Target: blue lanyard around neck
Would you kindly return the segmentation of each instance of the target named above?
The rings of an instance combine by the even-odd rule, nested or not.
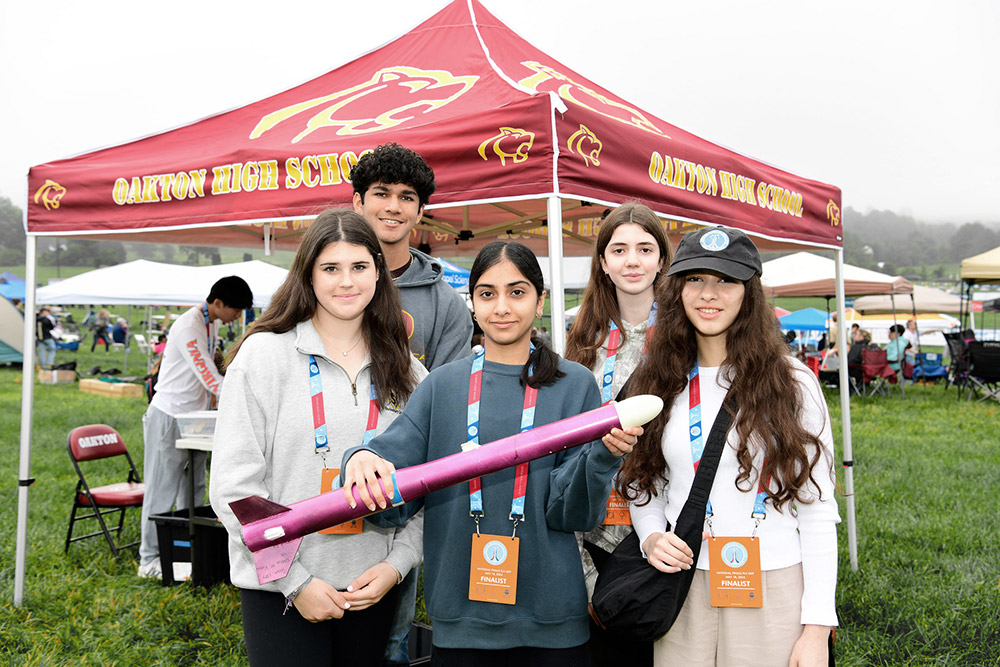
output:
[[[609,324],[608,345],[607,353],[604,365],[604,371],[602,385],[602,405],[606,405],[614,398],[612,393],[616,359],[620,345],[621,333],[618,327],[612,319]],[[657,304],[654,300],[649,316],[645,336],[647,343],[656,322]]]

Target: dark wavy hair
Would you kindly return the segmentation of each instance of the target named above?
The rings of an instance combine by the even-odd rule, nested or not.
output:
[[[541,297],[544,290],[544,280],[540,266],[533,252],[526,246],[517,242],[495,241],[483,247],[477,255],[470,271],[469,284],[469,293],[474,295],[474,290],[484,272],[504,261],[509,261],[536,288],[536,298]],[[551,385],[566,374],[558,368],[559,356],[538,337],[532,336],[531,341],[536,347],[523,367],[520,378],[521,384],[537,388],[543,385]]]
[[[622,336],[626,335],[623,329],[615,285],[602,268],[601,261],[615,231],[622,224],[637,224],[657,241],[664,268],[671,262],[671,250],[661,221],[649,207],[637,202],[627,202],[611,211],[601,223],[592,257],[590,277],[579,312],[568,334],[565,358],[579,363],[588,368],[593,368],[597,357],[597,351],[607,336],[610,328],[609,324],[612,320],[622,331]],[[654,286],[661,281],[662,272],[653,279]]]
[[[411,356],[400,302],[375,233],[362,216],[349,209],[326,209],[312,222],[304,236],[285,280],[272,297],[271,304],[230,351],[228,363],[235,358],[243,342],[252,335],[262,332],[283,333],[290,331],[299,323],[312,318],[317,308],[317,302],[312,283],[312,272],[318,257],[327,246],[333,243],[343,242],[364,247],[372,257],[378,276],[374,295],[365,310],[362,322],[362,332],[371,355],[371,373],[379,409],[385,408],[388,399],[403,402],[409,398],[416,383],[411,371]]]
[[[801,425],[802,407],[794,376],[795,372],[772,309],[765,299],[760,278],[755,276],[744,283],[745,289],[741,310],[726,334],[727,356],[719,375],[731,382],[729,397],[735,410],[733,423],[738,435],[737,459],[740,469],[734,484],[742,491],[752,490],[756,482],[753,473],[753,454],[763,447],[766,456],[760,475],[771,480],[766,492],[773,506],[779,510],[791,501],[806,502],[802,494],[822,454],[820,440]],[[668,479],[669,471],[663,454],[662,435],[671,416],[669,408],[688,384],[688,375],[698,358],[695,330],[685,313],[681,297],[687,274],[676,274],[665,279],[658,290],[658,318],[645,359],[634,372],[629,385],[629,395],[650,394],[661,396],[667,409],[648,424],[633,451],[625,460],[617,482],[619,491],[630,500],[646,503],[655,495],[657,483]],[[807,451],[807,444],[816,446],[812,454]]]
[[[436,189],[434,172],[419,154],[396,143],[388,143],[377,147],[371,152],[362,155],[357,164],[351,171],[350,175],[353,191],[361,196],[362,204],[369,188],[375,183],[408,185],[416,191],[421,209],[425,206]]]

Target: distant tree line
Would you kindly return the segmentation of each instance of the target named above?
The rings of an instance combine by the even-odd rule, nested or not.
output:
[[[133,242],[87,240],[71,237],[39,237],[37,248],[38,263],[43,266],[90,267],[95,268],[123,263],[130,258],[177,263],[179,253],[185,263],[195,265],[201,263],[202,258],[213,264],[222,263],[218,247],[180,246],[172,244],[156,244]],[[0,266],[14,266],[25,262],[26,243],[22,210],[5,197],[0,197]]]
[[[845,261],[850,264],[882,271],[892,275],[898,274],[916,276],[926,280],[948,278],[948,268],[958,264],[964,259],[1000,246],[1000,226],[996,223],[984,224],[980,222],[927,224],[891,211],[870,211],[862,214],[848,206],[843,214]]]

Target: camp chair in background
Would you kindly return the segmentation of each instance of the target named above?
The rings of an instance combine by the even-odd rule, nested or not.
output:
[[[888,395],[889,391],[893,385],[898,386],[902,392],[903,390],[896,371],[889,366],[885,349],[872,349],[862,350],[862,377],[860,394],[872,397],[877,393]]]
[[[953,333],[943,332],[947,344],[950,360],[948,372],[947,386],[956,386],[958,390],[958,397],[961,398],[967,380],[968,362],[966,351],[966,340],[964,332],[960,333]]]
[[[918,353],[915,358],[915,364],[913,364],[912,381],[935,381],[939,379],[947,379],[948,375],[948,369],[941,364],[942,359],[942,355],[934,353]]]
[[[141,511],[144,495],[144,488],[135,465],[120,434],[108,425],[95,424],[74,428],[67,437],[67,448],[78,477],[65,547],[67,553],[71,542],[103,535],[116,558],[121,550],[137,546],[139,541],[117,545],[112,533],[119,538],[123,526],[126,508],[137,508]],[[127,480],[98,487],[91,487],[84,474],[81,463],[123,456],[128,468],[121,466],[120,476],[127,470]],[[95,518],[101,529],[82,536],[73,536],[74,526],[78,521]],[[118,512],[118,524],[116,528],[109,529],[104,517]],[[105,466],[99,471],[102,476],[109,474],[109,467]],[[98,472],[91,462],[86,466],[93,474]]]
[[[144,334],[134,334],[133,337],[135,341],[136,346],[141,353],[148,355],[151,351],[151,346],[146,340]]]
[[[968,360],[967,382],[968,392],[968,399],[971,400],[975,397],[978,402],[991,398],[1000,401],[1000,342],[992,341],[971,341],[967,344]]]

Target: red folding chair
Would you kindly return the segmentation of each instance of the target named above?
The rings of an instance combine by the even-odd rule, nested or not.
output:
[[[862,353],[862,385],[868,389],[867,396],[872,397],[877,393],[887,395],[892,385],[900,386],[897,373],[888,363],[886,350],[880,349],[864,349]]]
[[[139,541],[117,545],[112,533],[120,537],[126,510],[130,508],[141,508],[144,496],[144,488],[135,465],[130,456],[124,441],[115,429],[103,424],[97,424],[74,428],[67,437],[67,447],[78,478],[65,546],[66,553],[71,543],[103,534],[115,558],[122,550],[137,546]],[[126,481],[91,488],[80,464],[119,456],[123,456],[128,465]],[[95,518],[101,529],[85,535],[73,536],[74,526],[78,521]],[[109,529],[104,517],[118,512],[118,527]],[[108,474],[106,466],[101,476]],[[94,465],[88,463],[88,471]]]

